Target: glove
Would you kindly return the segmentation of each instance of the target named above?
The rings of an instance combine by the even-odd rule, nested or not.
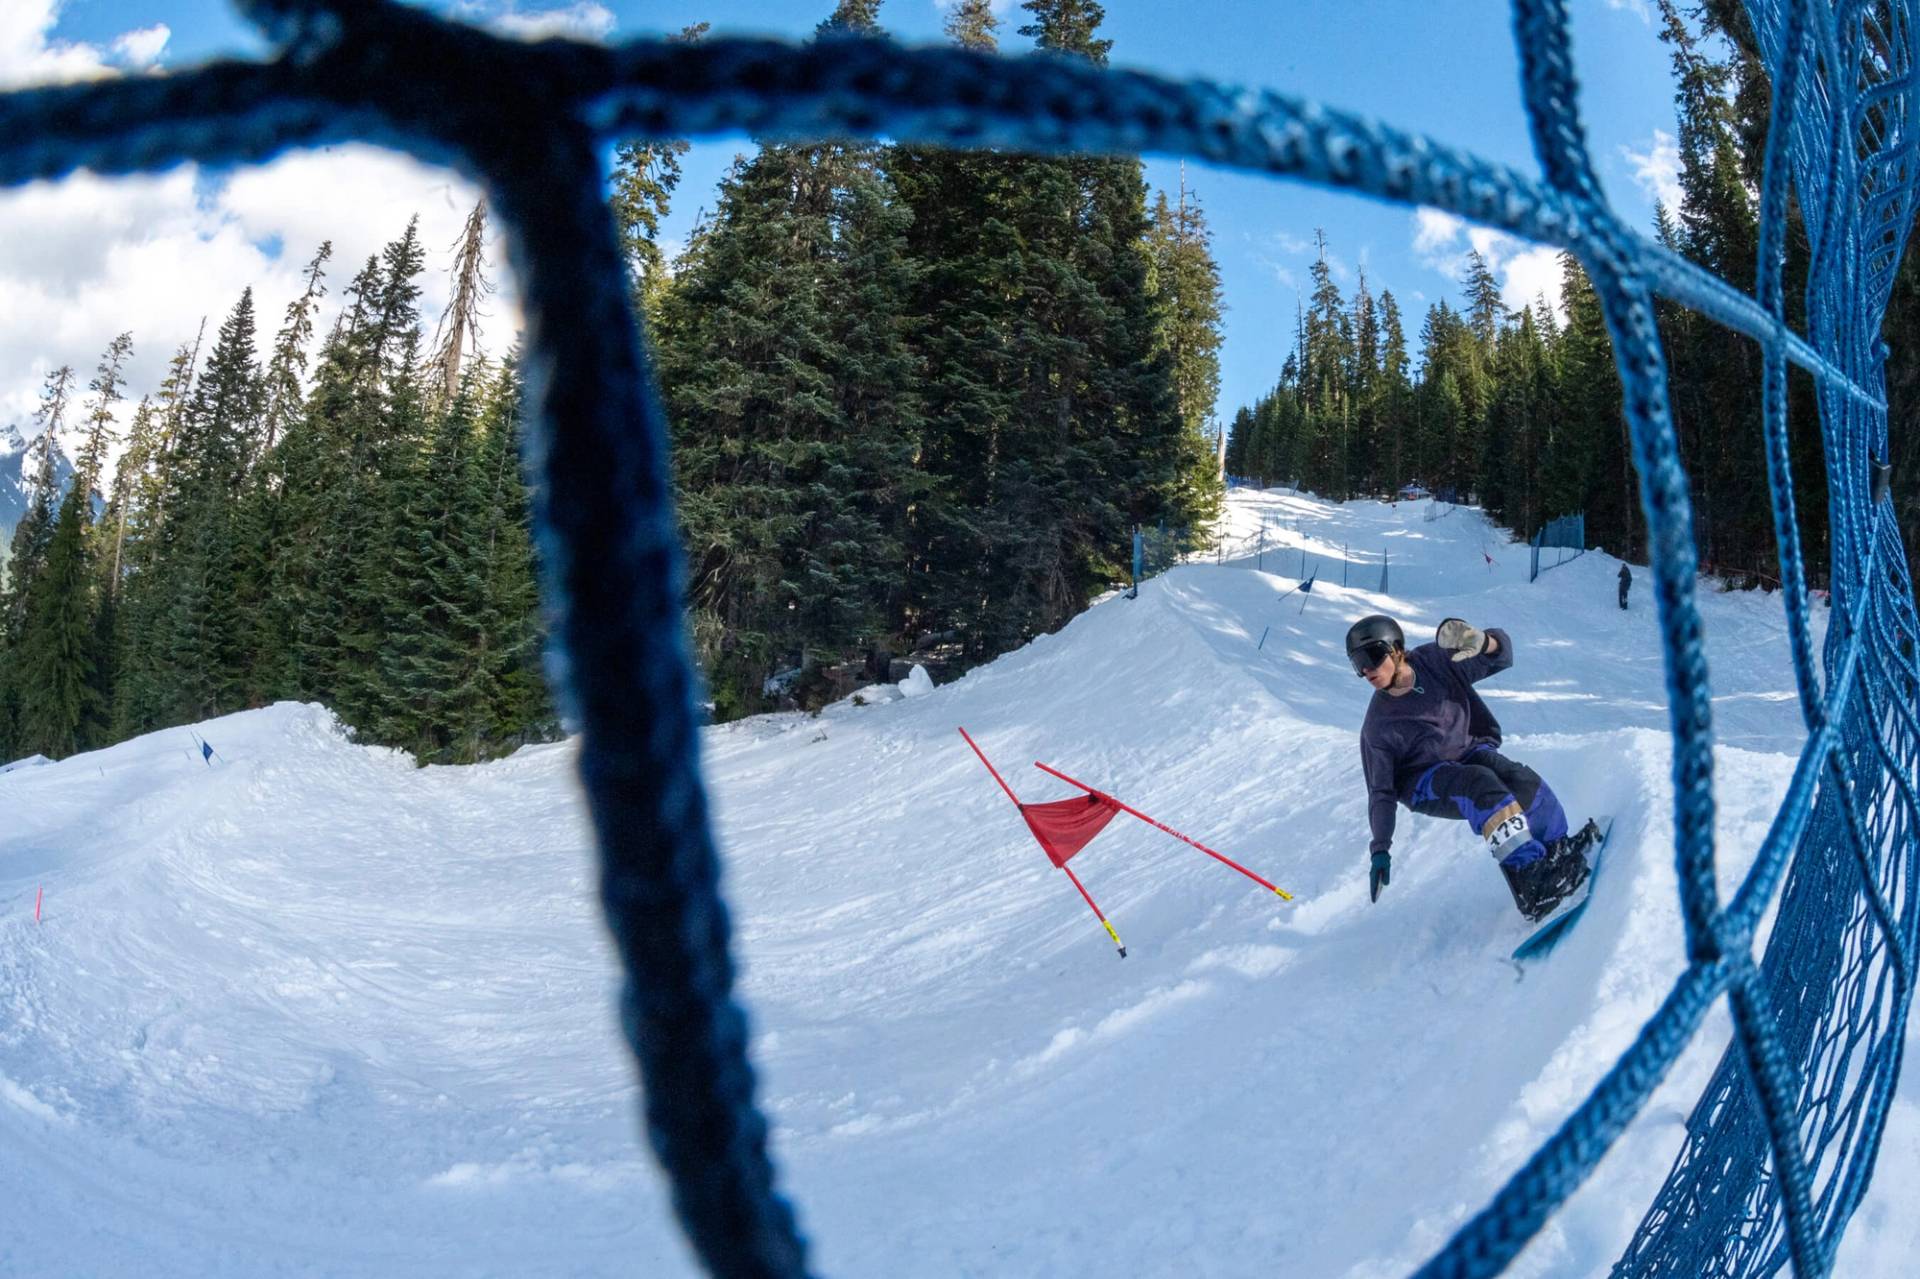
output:
[[[1370,900],[1377,902],[1380,892],[1390,882],[1391,856],[1386,850],[1372,852],[1369,876]]]
[[[1484,633],[1463,620],[1455,618],[1443,620],[1438,629],[1436,639],[1440,647],[1450,652],[1453,661],[1460,662],[1479,655],[1485,647],[1486,639]]]

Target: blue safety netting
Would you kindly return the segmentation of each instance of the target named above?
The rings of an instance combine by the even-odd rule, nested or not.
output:
[[[1584,512],[1558,517],[1547,522],[1529,540],[1531,551],[1530,581],[1537,579],[1542,570],[1540,553],[1543,548],[1554,548],[1559,551],[1572,550],[1573,556],[1558,555],[1547,568],[1558,567],[1568,559],[1579,557],[1586,549]]]
[[[1622,1275],[1828,1273],[1840,1234],[1866,1188],[1900,1066],[1915,943],[1916,614],[1884,480],[1888,446],[1880,322],[1914,213],[1913,34],[1906,2],[1749,5],[1775,86],[1764,183],[1757,290],[1746,295],[1628,229],[1605,201],[1585,146],[1563,0],[1515,0],[1524,94],[1542,175],[1533,177],[1382,124],[1273,93],[1165,79],[1050,57],[1015,58],[849,37],[798,45],[752,39],[644,40],[611,49],[559,41],[520,45],[383,0],[238,0],[281,47],[275,60],[0,94],[0,186],[69,175],[260,161],[286,148],[364,139],[464,171],[487,188],[525,298],[530,455],[561,692],[583,733],[580,768],[601,850],[603,905],[627,975],[621,1017],[646,1082],[646,1126],[692,1246],[716,1275],[805,1274],[805,1246],[776,1183],[749,1062],[698,759],[693,675],[681,627],[683,575],[669,504],[666,432],[602,193],[601,154],[615,137],[684,138],[742,130],[773,141],[858,136],[1041,152],[1169,153],[1438,209],[1576,254],[1594,282],[1612,336],[1647,526],[1671,703],[1675,844],[1687,966],[1658,1011],[1569,1119],[1419,1273],[1482,1277],[1502,1270],[1595,1166],[1725,995],[1734,1041],[1694,1111],[1675,1166],[1616,1269]],[[1792,784],[1751,869],[1723,904],[1715,875],[1710,698],[1695,592],[1696,555],[1652,301],[1657,293],[1751,337],[1765,352],[1764,418],[1787,617],[1808,739]],[[1809,372],[1818,389],[1832,528],[1832,622],[1816,668],[1787,458],[1787,364]],[[1806,334],[1785,327],[1780,270],[1790,188],[1812,241]]]

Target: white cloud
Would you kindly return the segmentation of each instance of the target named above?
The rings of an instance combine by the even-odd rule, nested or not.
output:
[[[246,288],[252,287],[262,357],[302,285],[302,269],[324,239],[333,244],[311,358],[337,314],[345,286],[368,258],[401,234],[416,213],[426,264],[422,277],[421,320],[429,339],[446,304],[453,247],[480,192],[456,175],[365,145],[287,154],[266,165],[211,173],[188,164],[160,174],[108,179],[83,171],[63,180],[0,190],[0,418],[0,427],[29,424],[47,374],[63,364],[73,366],[80,400],[110,339],[132,331],[135,351],[125,370],[130,401],[157,389],[175,349],[192,341],[204,317],[209,339]],[[126,32],[100,45],[56,41],[53,35],[61,0],[0,0],[0,85],[51,82],[115,74],[115,63],[141,69],[162,57],[171,33],[163,24]],[[488,275],[499,288],[482,319],[484,345],[502,353],[521,327],[516,295],[496,239],[487,246]]]
[[[1446,277],[1456,290],[1467,269],[1469,249],[1479,252],[1500,284],[1503,303],[1511,310],[1520,310],[1544,295],[1557,314],[1565,316],[1560,291],[1562,273],[1558,249],[1534,245],[1497,229],[1474,225],[1446,211],[1422,206],[1414,214],[1412,244],[1414,254],[1425,266]]]
[[[1273,276],[1280,285],[1297,293],[1301,291],[1300,280],[1288,266],[1264,255],[1256,255],[1256,261]]]
[[[212,177],[188,165],[161,175],[108,180],[84,172],[59,183],[35,183],[0,195],[0,323],[0,423],[28,423],[47,371],[70,363],[85,383],[113,335],[131,329],[136,350],[126,372],[131,399],[156,389],[177,346],[192,340],[203,316],[210,336],[247,286],[253,288],[262,357],[301,286],[301,270],[323,239],[334,244],[315,338],[327,332],[351,277],[418,213],[427,266],[422,276],[422,324],[430,337],[448,298],[452,247],[479,192],[457,176],[366,146],[288,155],[266,165]],[[511,342],[520,322],[514,292],[492,245],[488,273],[500,288],[482,322],[486,347],[497,353]]]
[[[1445,211],[1426,206],[1417,207],[1414,215],[1415,227],[1413,246],[1415,253],[1424,258],[1452,244],[1466,225],[1462,219]]]
[[[61,83],[100,77],[111,73],[102,50],[93,45],[51,40],[51,34],[56,24],[62,0],[7,0],[0,4],[0,88],[32,84]]]
[[[513,0],[509,0],[502,10],[482,19],[483,24],[501,34],[528,41],[557,37],[564,37],[602,42],[614,29],[617,20],[611,11],[593,0],[577,0],[572,4],[560,8],[522,10]]]
[[[136,69],[143,69],[151,66],[158,61],[171,35],[170,28],[162,23],[154,26],[124,33],[115,40],[113,50],[124,64]]]
[[[1653,8],[1649,0],[1606,0],[1607,6],[1610,10],[1633,13],[1650,27],[1653,21]]]
[[[1620,147],[1621,156],[1633,167],[1633,179],[1651,198],[1659,200],[1670,210],[1678,210],[1682,196],[1679,179],[1681,163],[1676,139],[1662,130],[1656,129],[1646,150],[1642,152],[1624,145]]]
[[[1516,311],[1531,306],[1543,296],[1563,324],[1566,318],[1561,292],[1563,274],[1560,250],[1544,246],[1536,246],[1519,253],[1505,262],[1500,270],[1502,278],[1502,301],[1508,308]]]

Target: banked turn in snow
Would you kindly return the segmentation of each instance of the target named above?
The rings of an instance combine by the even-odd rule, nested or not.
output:
[[[1622,1052],[1683,965],[1673,878],[1664,671],[1644,580],[1626,613],[1614,607],[1616,561],[1594,553],[1526,582],[1526,554],[1472,512],[1235,492],[1227,519],[1246,557],[1183,567],[932,694],[750,720],[709,730],[705,742],[765,1103],[819,1272],[844,1276],[1048,1275],[1112,1269],[1139,1275],[1387,1275],[1407,1272],[1489,1197]],[[0,1275],[677,1275],[694,1273],[639,1135],[633,1068],[613,1025],[615,970],[594,903],[592,852],[565,742],[480,767],[415,769],[402,755],[351,745],[323,708],[285,704],[194,726],[220,754],[207,766],[182,728],[0,778]],[[1480,686],[1518,756],[1549,778],[1572,816],[1616,815],[1607,878],[1585,919],[1548,961],[1520,970],[1505,958],[1524,930],[1495,868],[1463,825],[1401,816],[1391,888],[1370,905],[1356,732],[1368,693],[1339,650],[1350,619],[1387,610],[1422,638],[1447,614],[1508,628],[1516,666]],[[1702,602],[1715,691],[1721,871],[1730,884],[1760,840],[1802,741],[1777,600],[1707,587]],[[1686,1113],[1726,1039],[1723,1012],[1594,1178],[1515,1266],[1520,1275],[1603,1273],[1668,1169]],[[1140,822],[1116,821],[1073,863],[1130,948],[1123,962],[954,729],[964,723],[1026,800],[1072,793],[1029,765],[1044,759],[1209,843],[1295,894],[1291,905]],[[1900,1192],[1920,1179],[1920,1128],[1903,1093],[1841,1272],[1898,1275],[1918,1235]],[[1391,596],[1371,592],[1382,551],[1391,552]],[[1314,591],[1290,597],[1305,546]]]

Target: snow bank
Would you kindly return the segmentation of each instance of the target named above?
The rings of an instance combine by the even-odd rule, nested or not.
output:
[[[764,1101],[820,1272],[848,1276],[1070,1273],[1097,1256],[1138,1274],[1363,1276],[1405,1272],[1483,1204],[1605,1071],[1664,995],[1684,960],[1673,882],[1664,678],[1649,599],[1614,607],[1614,561],[1594,553],[1526,583],[1527,555],[1469,509],[1429,522],[1422,503],[1326,505],[1304,497],[1236,491],[1227,518],[1262,554],[1165,573],[1017,652],[938,689],[918,670],[887,697],[710,728],[704,738]],[[11,1224],[3,1270],[100,1275],[681,1275],[694,1273],[639,1135],[635,1079],[614,1023],[616,984],[569,744],[531,748],[485,767],[416,769],[402,755],[352,746],[323,708],[286,704],[193,726],[220,754],[210,768],[181,728],[0,779],[0,1196]],[[1494,867],[1460,825],[1401,816],[1392,887],[1371,905],[1355,733],[1367,694],[1339,650],[1352,615],[1390,610],[1418,637],[1450,614],[1510,630],[1517,666],[1482,686],[1517,755],[1549,777],[1573,816],[1616,815],[1613,857],[1589,917],[1548,962],[1521,971],[1505,959],[1523,929]],[[1703,599],[1720,737],[1719,836],[1729,883],[1760,840],[1802,739],[1775,600],[1713,593]],[[1603,1273],[1658,1185],[1726,1030],[1721,1014],[1597,1175],[1515,1267],[1522,1276]],[[1071,793],[1030,762],[1056,765],[1218,848],[1296,895],[1288,904],[1145,824],[1120,817],[1073,864],[1129,945],[1124,962],[954,729],[965,724],[1025,800]],[[1915,1240],[1900,1205],[1920,1174],[1914,1105],[1903,1095],[1848,1252],[1850,1275],[1900,1275]],[[1391,556],[1393,596],[1340,584],[1342,547],[1356,565]],[[1317,586],[1281,600],[1304,565]]]

